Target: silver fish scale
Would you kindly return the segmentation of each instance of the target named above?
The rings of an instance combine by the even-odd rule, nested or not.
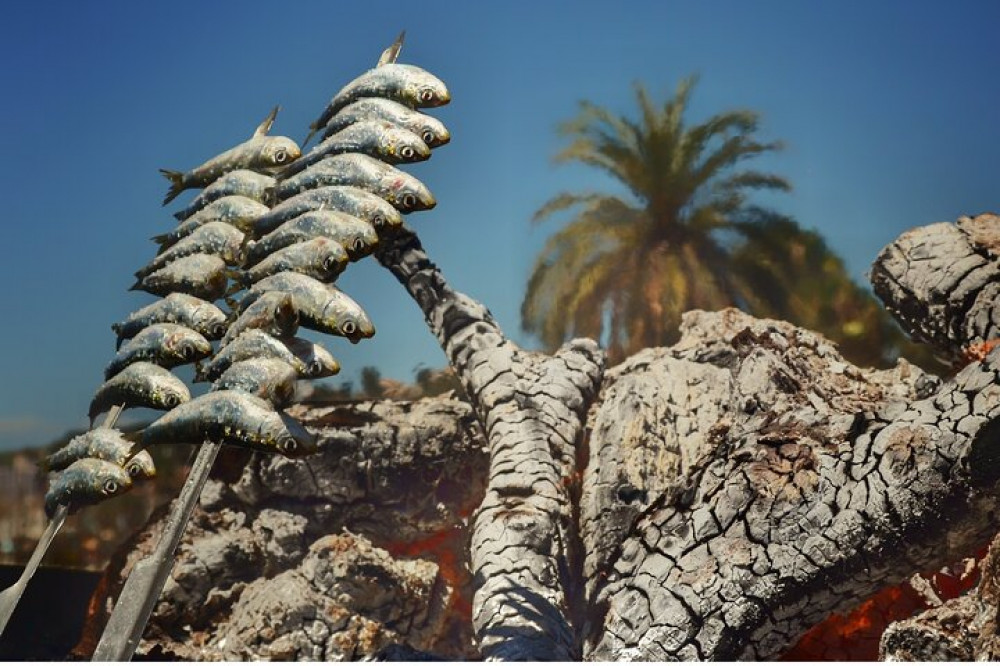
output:
[[[209,340],[221,338],[226,329],[226,316],[220,308],[209,302],[188,294],[174,293],[132,313],[121,322],[112,325],[112,330],[118,335],[118,346],[123,340],[131,338],[150,325],[158,323],[171,323],[181,325],[196,331]]]
[[[244,331],[234,340],[216,352],[211,361],[202,365],[196,376],[197,381],[215,380],[234,363],[252,358],[276,358],[284,361],[295,368],[297,372],[304,374],[307,367],[278,339],[258,329],[249,329]]]
[[[294,368],[282,360],[271,358],[254,358],[235,363],[227,369],[213,385],[213,390],[239,390],[267,400],[276,407],[286,406],[294,396],[295,384],[299,376]]]
[[[130,364],[139,361],[148,361],[165,368],[170,368],[204,358],[211,354],[211,344],[200,334],[189,328],[175,324],[157,323],[144,329],[122,347],[105,369],[105,378],[109,379]]]
[[[343,87],[331,100],[320,116],[310,127],[315,130],[323,127],[338,111],[359,98],[370,97],[389,99],[414,108],[439,106],[450,102],[450,93],[442,81],[427,71],[413,65],[399,64],[386,64],[367,71]]]
[[[254,236],[260,237],[270,233],[283,223],[307,212],[323,209],[327,209],[343,212],[368,222],[380,233],[389,229],[399,227],[402,223],[402,216],[394,207],[374,194],[353,186],[327,186],[300,193],[279,204],[257,219],[254,225]]]
[[[92,421],[96,415],[119,403],[123,408],[144,407],[160,410],[170,409],[191,399],[190,392],[184,383],[166,369],[151,363],[140,361],[128,366],[98,388],[91,403],[88,415]]]
[[[341,211],[325,210],[316,210],[306,212],[283,223],[277,228],[257,241],[249,241],[244,248],[243,266],[251,267],[269,255],[290,245],[318,237],[329,238],[338,242],[346,250],[351,261],[357,261],[373,252],[378,243],[378,236],[373,226],[365,221]]]
[[[83,506],[95,504],[119,495],[130,489],[132,484],[131,478],[123,468],[111,462],[90,458],[78,460],[61,472],[46,494],[45,499],[46,514],[52,516],[59,504],[68,505],[71,513]]]
[[[159,296],[165,296],[175,292],[186,293],[210,301],[221,298],[225,293],[228,282],[225,270],[225,261],[215,255],[200,253],[181,257],[137,281],[133,287]]]
[[[385,200],[404,213],[427,209],[436,205],[435,199],[428,188],[414,176],[370,156],[356,153],[346,153],[327,157],[276,186],[275,195],[281,201],[301,192],[319,187],[338,185],[354,186],[374,194]],[[411,201],[406,201],[406,195],[410,195]]]
[[[359,305],[345,293],[333,286],[325,284],[302,274],[291,272],[283,272],[259,281],[246,291],[240,305],[245,308],[268,291],[283,291],[292,295],[294,304],[299,313],[301,325],[317,331],[345,337],[354,342],[374,335],[375,329],[369,317]]]
[[[212,158],[183,174],[183,189],[206,186],[226,174],[241,169],[254,171],[271,169],[292,161],[301,154],[301,150],[293,140],[285,136],[255,136]],[[274,156],[284,154],[283,161],[277,161]]]
[[[294,306],[291,295],[283,292],[273,292],[264,295],[243,311],[239,315],[229,326],[228,330],[220,343],[220,349],[234,340],[245,330],[257,329],[276,337],[292,336],[298,328],[298,313]]]
[[[450,133],[440,120],[420,112],[393,100],[376,97],[365,97],[347,105],[329,120],[324,129],[323,139],[326,139],[352,124],[367,120],[381,120],[404,128],[418,135],[429,148],[435,148],[450,142]]]
[[[286,271],[291,271],[314,278],[323,282],[333,282],[343,271],[349,260],[346,250],[337,241],[324,237],[319,237],[288,246],[271,254],[265,259],[243,272],[242,279],[244,284],[253,284],[273,275]]]
[[[213,221],[224,222],[244,232],[251,230],[256,219],[269,211],[268,206],[244,196],[233,195],[219,198],[188,218],[169,233],[154,237],[156,241],[160,242],[164,247],[168,247],[194,232],[198,227]]]
[[[99,427],[72,438],[67,444],[46,458],[46,467],[51,471],[63,470],[76,461],[88,458],[94,458],[107,461],[119,465],[124,465],[129,458],[134,447],[133,443],[126,439],[118,429]]]
[[[277,411],[265,400],[241,391],[221,390],[204,394],[174,409],[147,426],[143,433],[142,442],[144,446],[182,442],[191,442],[209,439],[227,444],[247,447],[267,453],[281,453],[289,457],[307,455],[316,451],[316,438],[305,430],[297,421]],[[290,451],[282,449],[283,440],[293,439],[297,448]]]
[[[165,250],[156,257],[145,267],[136,272],[136,277],[141,278],[151,274],[171,262],[183,257],[200,253],[213,254],[221,258],[228,264],[235,264],[245,236],[239,229],[220,221],[211,221],[197,228],[193,232]]]
[[[404,128],[382,121],[367,120],[353,124],[326,139],[282,171],[278,180],[284,180],[328,156],[344,153],[358,153],[370,155],[392,164],[418,162],[428,159],[431,153],[429,148],[418,135]]]
[[[276,180],[271,176],[244,169],[240,169],[224,174],[209,185],[183,209],[173,214],[176,219],[182,222],[204,208],[209,204],[224,197],[236,195],[248,198],[258,202],[264,202],[270,188],[275,186]]]

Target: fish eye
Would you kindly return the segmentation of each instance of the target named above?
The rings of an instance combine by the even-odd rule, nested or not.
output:
[[[400,154],[404,159],[410,159],[415,155],[413,148],[408,146],[405,146],[399,150]]]
[[[430,129],[426,129],[421,133],[421,137],[424,142],[429,145],[433,143],[436,137],[434,133]]]
[[[188,343],[184,343],[181,348],[181,353],[182,357],[186,360],[193,360],[198,352],[193,345]]]
[[[400,201],[402,205],[405,209],[411,209],[416,205],[417,201],[416,197],[410,193],[406,193],[401,197]]]
[[[119,487],[117,482],[113,480],[109,480],[104,483],[103,488],[103,492],[107,495],[112,495],[117,492]]]
[[[424,89],[419,93],[419,97],[422,102],[432,102],[435,96],[433,91],[429,89]]]
[[[128,474],[133,478],[139,478],[142,474],[142,470],[141,466],[137,463],[131,463],[127,468]]]
[[[170,394],[165,397],[163,402],[165,406],[172,409],[173,408],[180,404],[180,397],[174,394]]]
[[[337,266],[337,259],[334,255],[330,255],[325,258],[323,262],[323,267],[325,271],[330,272],[334,270]]]
[[[323,364],[317,358],[310,363],[308,367],[308,371],[311,375],[315,376],[320,374],[323,372],[324,368]]]
[[[356,237],[352,244],[353,249],[357,252],[362,252],[365,250],[366,244],[363,238],[359,237]]]
[[[298,443],[294,438],[288,437],[283,437],[278,442],[278,447],[280,451],[286,455],[291,455],[298,449]]]
[[[288,156],[287,152],[284,148],[280,148],[274,153],[273,160],[278,164],[282,164],[287,160]]]
[[[372,222],[373,226],[379,227],[385,224],[385,220],[381,213],[375,213],[372,217]]]
[[[341,329],[344,334],[349,337],[353,335],[357,331],[357,326],[353,320],[347,320],[342,324]]]
[[[212,325],[210,329],[210,334],[215,338],[222,338],[227,331],[227,326],[223,323],[218,323]]]

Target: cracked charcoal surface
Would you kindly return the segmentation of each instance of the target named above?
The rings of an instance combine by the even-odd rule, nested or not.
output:
[[[371,402],[318,407],[296,406],[289,411],[320,436],[320,454],[301,460],[259,456],[231,461],[235,474],[221,460],[213,476],[231,475],[229,483],[216,477],[209,481],[179,549],[177,559],[139,649],[140,655],[206,660],[281,659],[337,660],[374,658],[384,646],[395,644],[450,658],[475,658],[466,616],[457,611],[456,602],[471,591],[461,590],[429,560],[393,556],[376,546],[401,547],[453,529],[458,535],[452,561],[465,562],[462,536],[467,518],[485,493],[486,444],[468,405],[445,396],[411,403]],[[94,599],[98,612],[89,619],[81,654],[87,654],[88,637],[99,633],[132,565],[156,543],[163,511],[112,561]]]
[[[580,556],[570,493],[576,469],[576,445],[582,438],[586,411],[597,392],[604,366],[604,354],[592,340],[573,340],[552,356],[523,351],[507,340],[486,308],[450,288],[411,232],[405,231],[377,251],[378,260],[396,276],[421,307],[431,331],[436,335],[486,431],[490,455],[487,494],[475,515],[470,560],[474,581],[473,626],[482,657],[495,660],[571,660],[579,657],[578,630],[573,621],[573,609],[580,601],[574,573]]]

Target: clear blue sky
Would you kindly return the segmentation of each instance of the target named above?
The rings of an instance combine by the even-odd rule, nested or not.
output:
[[[87,405],[115,348],[109,325],[153,298],[127,290],[133,272],[155,254],[149,236],[168,230],[175,221],[160,205],[166,186],[157,168],[186,169],[246,138],[275,103],[283,106],[274,131],[301,140],[309,123],[339,87],[368,67],[402,27],[409,35],[401,60],[425,67],[448,82],[454,102],[436,113],[452,130],[453,142],[410,171],[426,182],[440,201],[436,210],[411,216],[426,246],[454,286],[485,302],[515,341],[533,345],[520,331],[518,311],[528,272],[551,226],[530,227],[531,212],[559,190],[608,187],[603,177],[582,167],[553,167],[551,157],[561,145],[553,129],[585,98],[625,113],[632,110],[632,81],[642,81],[661,99],[688,73],[701,73],[689,118],[697,120],[727,107],[749,107],[764,114],[763,137],[784,139],[788,149],[758,166],[785,174],[796,191],[768,202],[823,233],[860,280],[877,251],[905,228],[1000,207],[999,50],[1000,3],[978,2],[593,2],[440,3],[379,1],[369,2],[24,2],[5,5],[0,57],[0,187],[3,209],[0,279],[5,324],[0,329],[0,449],[39,444],[84,421]],[[370,259],[349,269],[340,285],[366,308],[379,328],[377,337],[353,347],[339,339],[325,339],[352,380],[362,365],[377,365],[388,376],[409,380],[416,365],[441,366],[446,362],[417,309],[390,275]]]

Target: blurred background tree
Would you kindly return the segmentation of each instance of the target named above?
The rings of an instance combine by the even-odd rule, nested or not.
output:
[[[796,221],[750,201],[755,191],[790,191],[791,183],[780,175],[740,167],[747,160],[782,149],[781,142],[758,140],[759,113],[745,109],[723,111],[696,125],[686,125],[685,114],[696,77],[682,79],[673,96],[657,107],[642,84],[636,86],[639,120],[616,114],[585,100],[578,115],[558,128],[571,143],[554,157],[557,163],[577,162],[603,170],[628,189],[626,198],[607,193],[560,193],[540,208],[533,218],[537,223],[561,211],[574,211],[569,223],[550,237],[532,269],[521,311],[523,327],[551,350],[572,337],[583,335],[602,341],[614,363],[645,347],[668,345],[677,340],[681,314],[692,309],[714,310],[734,305],[756,316],[778,318],[820,332],[839,344],[843,355],[859,365],[885,367],[901,355],[926,367],[941,370],[925,350],[909,342],[871,294],[851,279],[842,261],[816,232],[801,228]]]

